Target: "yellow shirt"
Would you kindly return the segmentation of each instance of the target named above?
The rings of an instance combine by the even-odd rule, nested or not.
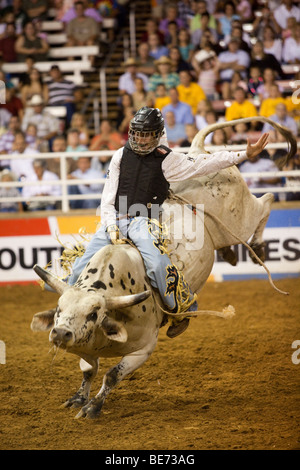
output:
[[[163,97],[160,97],[156,98],[154,105],[154,107],[160,109],[158,110],[162,110],[164,106],[165,106],[171,102],[170,98],[167,96]]]
[[[225,116],[226,120],[229,121],[248,117],[257,116],[257,112],[256,108],[253,103],[247,100],[246,100],[241,104],[240,104],[235,101],[232,104],[232,105],[227,108],[226,107]]]
[[[265,117],[269,117],[274,114],[275,114],[276,110],[275,111],[276,106],[280,103],[282,103],[286,104],[286,100],[281,97],[277,97],[279,98],[267,98],[262,101],[259,113],[260,115]]]
[[[181,84],[177,86],[177,88],[179,96],[179,100],[185,103],[190,105],[192,109],[192,113],[195,115],[197,112],[197,107],[199,102],[206,99],[206,96],[203,90],[197,83],[193,82],[192,82],[189,87],[186,87],[182,85]]]
[[[287,108],[288,113],[296,120],[300,120],[300,102],[299,95],[297,95],[296,100],[295,99],[293,104],[292,96],[290,96],[285,99],[285,103]]]

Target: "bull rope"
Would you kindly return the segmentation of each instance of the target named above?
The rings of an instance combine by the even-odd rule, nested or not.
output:
[[[229,233],[232,236],[237,239],[240,243],[244,245],[254,257],[260,265],[264,268],[267,273],[269,281],[271,285],[274,289],[280,293],[285,295],[289,295],[289,292],[287,292],[283,291],[276,287],[272,279],[271,274],[269,270],[265,264],[257,255],[250,245],[235,234],[216,216],[209,212],[204,210],[203,213],[208,216],[212,219],[217,223],[221,225],[223,229]],[[186,204],[191,205],[190,201],[187,200],[181,196],[175,195],[177,194],[172,194],[170,199],[176,199],[181,201]],[[195,209],[194,206],[193,209]]]

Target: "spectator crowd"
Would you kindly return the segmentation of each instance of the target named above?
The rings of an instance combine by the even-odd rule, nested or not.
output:
[[[81,112],[83,92],[72,80],[64,77],[58,62],[54,62],[48,73],[41,73],[34,63],[47,60],[50,47],[42,22],[48,19],[50,7],[55,13],[55,19],[62,22],[67,40],[65,46],[91,45],[99,44],[103,18],[114,18],[116,26],[107,32],[109,41],[113,41],[119,28],[124,24],[130,1],[52,0],[0,0],[0,83],[5,83],[5,100],[1,99],[0,110],[0,155],[1,182],[20,181],[40,181],[35,185],[26,185],[21,189],[15,186],[0,187],[0,212],[30,210],[47,210],[61,207],[54,198],[61,195],[61,186],[48,184],[61,178],[59,153],[72,152],[72,156],[67,158],[67,179],[82,180],[82,184],[69,185],[69,194],[84,197],[70,202],[70,208],[96,208],[99,204],[103,183],[86,184],[85,180],[98,180],[104,178],[109,164],[110,157],[82,157],[81,151],[116,150],[126,143],[130,119],[141,106],[158,107],[163,113],[169,146],[188,147],[199,130],[213,123],[253,116],[264,116],[288,128],[298,139],[300,124],[300,98],[291,84],[300,79],[300,2],[289,0],[186,0],[171,2],[150,0],[151,14],[138,41],[136,57],[130,57],[122,63],[123,71],[119,77],[117,102],[119,111],[115,123],[106,118],[101,121],[99,135],[90,130],[85,115]],[[247,125],[235,125],[208,135],[205,142],[212,145],[245,144],[248,138],[256,140],[259,132],[270,132],[270,142],[281,142],[281,135],[267,124],[256,122]],[[275,171],[279,167],[275,164],[286,150],[266,151],[254,163],[246,162],[240,165],[240,172]],[[300,184],[296,179],[272,178],[255,179],[245,178],[249,188],[263,188],[288,184]],[[3,65],[11,63],[26,63],[28,72],[20,75],[3,73]],[[1,198],[17,195],[28,201],[33,196],[50,196],[44,202],[3,203]],[[282,169],[299,169],[299,155]],[[58,106],[65,110],[63,118],[56,117],[51,110]],[[284,195],[287,200],[300,200],[299,192],[291,192]],[[42,152],[56,152],[55,158],[46,159],[39,158]],[[14,154],[14,160],[5,159],[6,154]]]

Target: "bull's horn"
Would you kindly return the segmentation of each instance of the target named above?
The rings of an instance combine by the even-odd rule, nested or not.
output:
[[[40,278],[51,287],[55,290],[54,291],[61,295],[62,295],[65,290],[69,288],[70,287],[50,272],[47,271],[38,265],[34,265],[33,269]]]
[[[221,129],[230,126],[234,126],[241,123],[246,123],[256,121],[260,121],[268,123],[282,134],[285,138],[289,145],[289,150],[287,154],[281,163],[280,167],[284,166],[297,152],[297,143],[295,138],[291,131],[287,128],[265,117],[261,116],[254,116],[252,117],[244,118],[231,121],[220,122],[212,124],[204,128],[197,133],[193,140],[190,148],[188,154],[210,153],[205,150],[204,145],[205,138],[211,133],[218,129]],[[276,162],[278,165],[278,160]]]
[[[149,290],[136,294],[106,298],[106,307],[109,309],[117,309],[129,307],[137,304],[144,301],[145,300],[151,295],[151,292],[152,291]]]

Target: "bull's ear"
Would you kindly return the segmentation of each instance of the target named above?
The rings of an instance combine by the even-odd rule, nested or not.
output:
[[[35,314],[31,323],[31,329],[34,331],[46,331],[52,328],[54,324],[54,317],[56,310],[56,308],[48,310]]]
[[[127,336],[128,338],[127,332],[124,326],[119,322],[106,316],[105,316],[101,324],[101,329],[102,327],[103,332],[107,337],[108,339],[119,342],[124,343],[127,341]]]

